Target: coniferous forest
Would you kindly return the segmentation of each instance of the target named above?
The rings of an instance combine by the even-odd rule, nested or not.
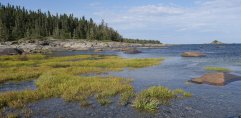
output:
[[[161,43],[158,41],[152,40],[148,40],[130,39],[124,38],[115,30],[107,25],[103,19],[100,24],[96,24],[92,19],[86,19],[84,16],[81,18],[74,17],[73,14],[57,14],[53,15],[49,10],[47,13],[40,10],[34,11],[25,9],[24,7],[9,5],[2,5],[0,2],[0,41],[13,41],[21,39],[42,39],[48,37],[52,37],[55,39],[85,39],[89,40],[110,41],[126,42],[135,43]]]

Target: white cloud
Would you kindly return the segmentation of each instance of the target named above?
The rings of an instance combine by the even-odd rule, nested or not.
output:
[[[171,38],[178,38],[176,37],[171,37],[171,35],[175,35],[181,32],[190,34],[184,34],[186,35],[193,39],[195,34],[200,33],[206,33],[206,35],[213,34],[219,35],[225,37],[231,36],[237,38],[241,39],[240,31],[241,23],[241,0],[209,0],[207,1],[195,1],[195,7],[181,7],[177,5],[167,6],[169,5],[149,5],[133,7],[128,9],[124,9],[118,12],[112,11],[98,11],[95,15],[99,16],[106,20],[112,26],[119,30],[119,31],[124,32],[124,36],[128,36],[133,37],[138,37],[137,33],[133,36],[132,33],[129,36],[128,32],[138,30],[139,33],[153,33],[147,31],[155,31],[157,32],[170,31],[169,34]],[[153,37],[145,37],[148,38],[159,38],[158,34],[153,34]],[[144,34],[140,34],[141,37]]]
[[[178,8],[169,6],[155,5],[145,5],[147,6],[143,6],[135,7],[130,9],[129,12],[133,14],[152,14],[156,15],[169,14],[179,14],[184,12],[185,11],[181,8]]]

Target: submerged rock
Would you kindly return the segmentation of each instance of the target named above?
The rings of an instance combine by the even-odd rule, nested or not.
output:
[[[227,84],[233,81],[241,80],[240,79],[240,77],[238,76],[227,73],[221,72],[217,72],[219,73],[212,73],[206,74],[202,76],[197,78],[193,78],[193,79],[189,81],[191,82],[201,84],[209,84],[213,85],[222,86]]]
[[[3,48],[5,49],[0,49],[0,55],[18,55],[19,54],[20,55],[24,53],[24,50],[19,48]]]
[[[180,55],[183,57],[203,57],[207,55],[200,52],[185,52]]]
[[[135,54],[142,53],[142,52],[134,48],[129,48],[131,49],[126,49],[125,48],[124,53],[131,54]]]

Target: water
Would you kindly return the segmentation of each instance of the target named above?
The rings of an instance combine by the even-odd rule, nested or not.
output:
[[[217,66],[229,68],[231,69],[233,74],[241,75],[241,45],[234,44],[232,45],[177,45],[162,49],[140,49],[143,53],[133,55],[115,51],[106,51],[98,53],[95,53],[91,51],[58,52],[53,53],[54,56],[65,55],[88,54],[105,54],[112,55],[112,54],[127,58],[147,58],[164,57],[165,61],[161,65],[133,70],[126,69],[121,72],[110,72],[109,75],[131,78],[134,80],[133,85],[136,91],[138,92],[151,86],[161,85],[172,89],[181,88],[193,94],[192,98],[180,100],[174,100],[170,106],[161,106],[157,113],[150,113],[140,112],[134,109],[130,106],[120,106],[115,103],[104,107],[96,105],[86,108],[80,107],[79,103],[65,103],[62,99],[54,98],[46,100],[42,100],[28,105],[29,108],[32,109],[34,117],[60,117],[58,116],[67,117],[168,117],[173,118],[186,117],[191,118],[195,117],[200,118],[234,118],[241,115],[241,81],[236,81],[223,86],[214,86],[202,84],[203,85],[188,83],[186,82],[194,77],[198,77],[208,72],[203,69],[206,66]],[[180,54],[186,51],[198,51],[207,54],[207,57],[189,58],[181,57]]]
[[[24,81],[22,82],[8,82],[1,84],[0,85],[0,92],[13,91],[19,91],[27,89],[35,90],[36,88],[35,84],[33,83],[36,81]]]

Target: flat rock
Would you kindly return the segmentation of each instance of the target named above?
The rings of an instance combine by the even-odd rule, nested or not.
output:
[[[209,73],[197,78],[193,78],[193,79],[189,81],[191,82],[201,84],[208,84],[220,86],[223,86],[231,82],[240,80],[240,77],[238,76],[227,73],[221,72],[217,72],[219,73]]]
[[[185,52],[180,55],[183,57],[203,57],[207,55],[200,52]]]

